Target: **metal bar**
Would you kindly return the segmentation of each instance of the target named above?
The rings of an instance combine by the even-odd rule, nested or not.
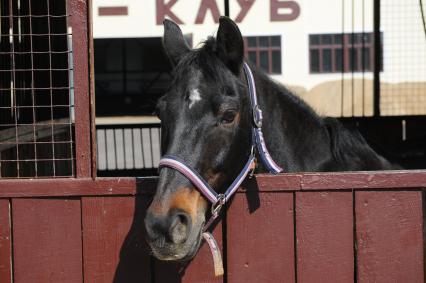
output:
[[[20,36],[18,35],[25,36],[36,36],[45,37],[50,35],[51,36],[63,36],[72,35],[69,33],[36,33],[32,34],[30,33],[20,33],[22,34],[16,33],[9,34],[13,36]],[[9,35],[0,35],[2,37],[8,37]],[[42,17],[46,17],[49,15],[45,15]]]
[[[53,90],[50,88],[53,86],[52,69],[52,56],[50,52],[52,51],[51,38],[49,34],[48,38],[49,54],[49,83],[50,91],[49,89],[50,97],[50,104],[51,118],[52,122],[54,120],[53,109]],[[54,128],[53,124],[51,124],[51,141],[55,142],[54,141],[55,137]],[[56,176],[56,165],[54,161],[52,162],[53,176]],[[51,25],[49,16],[47,20],[48,28],[48,32],[50,35],[51,31]],[[49,0],[46,0],[47,10],[47,14],[50,14],[50,5]],[[53,143],[52,144],[52,159],[55,159],[55,147]]]
[[[33,15],[30,13],[31,14],[23,15],[13,15],[12,18],[31,18],[29,17],[36,18],[42,18],[46,17],[57,18],[63,18],[71,16],[69,15],[51,15],[47,14],[43,15]],[[10,16],[0,16],[0,18],[7,18]]]
[[[125,128],[121,129],[122,142],[123,156],[124,167],[125,169],[127,168],[127,164],[126,149],[126,144],[125,129],[123,129]]]
[[[351,51],[352,49],[351,58],[351,78],[351,84],[352,104],[352,116],[356,115],[355,114],[354,112],[355,110],[355,92],[354,83],[355,63],[355,58],[356,50],[354,46],[355,38],[354,28],[355,26],[355,5],[354,0],[352,0],[352,23],[351,42]]]
[[[117,129],[114,129],[113,132],[113,145],[115,157],[114,161],[115,159],[115,165],[114,169],[118,169],[118,157],[117,152],[118,152],[117,148],[116,139],[116,133]]]
[[[27,54],[50,54],[48,53],[55,54],[61,54],[70,53],[73,51],[68,51],[68,50],[66,51],[50,51],[52,52],[46,51],[22,51],[10,52],[0,51],[0,54],[7,55],[12,53],[20,55]],[[29,21],[32,22],[32,18],[29,18]],[[36,34],[30,34],[33,36]]]
[[[34,147],[35,167],[35,177],[39,176],[38,175],[37,146],[36,142],[37,140],[35,122],[36,122],[35,107],[35,95],[33,87],[34,85],[34,71],[31,71],[31,90],[32,102],[33,112],[32,110],[33,118],[33,135]],[[33,44],[33,40],[31,36],[30,38],[30,43],[31,69],[34,69],[34,63]],[[30,16],[32,12],[31,0],[28,0],[29,10],[28,12]],[[30,27],[29,26],[31,35],[32,33],[32,19],[31,15],[29,19]]]
[[[25,87],[23,88],[13,88],[16,90],[23,90],[21,91],[30,90],[51,90],[49,89],[56,90],[67,90],[74,89],[71,87],[54,87],[50,88],[42,87],[31,87],[29,88]],[[0,91],[6,91],[10,90],[10,88],[0,88]]]
[[[143,168],[146,168],[145,155],[144,156],[143,141],[143,132],[142,130],[144,129],[140,128],[140,134],[141,144],[141,148],[142,164]]]
[[[133,167],[131,168],[135,168],[136,166],[135,161],[135,157],[134,142],[134,129],[132,128],[130,129],[131,133],[131,141],[132,157],[132,161],[133,161],[132,163]]]
[[[224,15],[228,17],[230,16],[230,13],[229,0],[224,0],[224,6],[225,12],[224,10],[225,14]]]
[[[38,68],[36,69],[14,69],[14,71],[19,72],[39,71],[68,71],[73,71],[73,69],[56,69],[52,68],[44,69]],[[11,70],[4,70],[0,69],[0,72],[8,72]],[[48,52],[48,53],[50,57],[52,53],[50,52]],[[13,53],[14,56],[17,53]],[[51,89],[50,87],[49,89]]]
[[[21,162],[22,161],[46,161],[67,160],[71,160],[71,158],[47,158],[31,159],[24,159],[26,158],[18,160]],[[15,162],[17,161],[13,159],[13,160],[4,159],[1,161],[8,162]],[[54,177],[56,176],[51,176]]]
[[[9,17],[9,41],[11,48],[12,52],[11,57],[12,79],[11,84],[11,105],[12,114],[14,118],[15,137],[16,143],[19,143],[18,130],[18,117],[17,113],[16,108],[12,108],[13,105],[16,105],[16,94],[14,88],[16,84],[15,63],[15,56],[14,52],[15,50],[14,37],[13,33],[14,27],[13,18]],[[19,151],[19,146],[16,146],[16,160],[17,176],[19,179],[20,175]],[[12,1],[9,1],[9,16],[13,15],[13,6]]]
[[[381,0],[374,0],[374,24],[373,22],[374,28],[374,80],[373,84],[374,92],[374,104],[373,102],[374,110],[373,115],[376,117],[380,116],[380,80],[381,58],[381,43],[380,28]]]
[[[152,129],[149,129],[150,146],[151,160],[151,168],[154,168],[154,159],[153,144],[152,133]]]
[[[362,0],[362,45],[361,49],[362,71],[362,116],[365,116],[365,74],[366,70],[365,65],[365,53],[364,55],[365,44],[365,0]]]
[[[104,146],[105,150],[105,159],[106,161],[105,168],[108,169],[108,146],[107,139],[106,130],[103,130],[104,135],[105,147]]]
[[[345,12],[345,0],[342,0],[342,19],[341,17],[342,25],[342,33],[341,31],[342,39],[342,62],[341,81],[341,115],[339,116],[343,117],[344,115],[344,83],[345,63],[345,34],[344,30],[345,24],[345,16],[344,18]]]
[[[149,123],[145,124],[108,124],[96,125],[96,129],[121,129],[126,127],[129,128],[161,128],[161,124],[159,123]]]

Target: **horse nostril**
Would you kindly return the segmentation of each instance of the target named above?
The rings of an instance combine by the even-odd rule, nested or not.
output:
[[[168,232],[169,236],[170,239],[173,243],[178,244],[185,242],[189,233],[191,221],[189,216],[187,213],[180,211],[176,211],[170,216],[171,218],[171,224]]]
[[[165,216],[157,215],[152,213],[148,213],[145,219],[145,226],[146,230],[147,238],[150,242],[155,242],[159,246],[163,246],[166,242],[178,244],[185,242],[189,233],[191,224],[191,220],[190,216],[186,213],[182,211],[174,211]]]

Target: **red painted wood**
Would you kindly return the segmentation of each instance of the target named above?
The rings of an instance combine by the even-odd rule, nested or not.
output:
[[[417,171],[377,172],[337,173],[309,173],[298,175],[292,174],[270,175],[262,174],[253,179],[246,180],[242,186],[243,190],[251,191],[272,192],[289,191],[312,190],[346,190],[350,189],[363,190],[368,190],[372,188],[379,190],[417,190],[420,188],[426,188],[426,171]],[[155,177],[145,178],[137,178],[125,177],[123,178],[75,178],[43,179],[32,180],[28,179],[12,180],[0,180],[0,197],[16,197],[67,196],[100,195],[134,195],[142,192],[153,193],[155,189],[157,179]],[[298,180],[301,182],[297,185]]]
[[[213,259],[208,245],[204,243],[193,260],[186,267],[182,269],[183,265],[170,262],[155,260],[155,282],[180,283],[190,283],[194,282],[207,283],[216,283],[223,282],[223,276],[215,277],[214,270]],[[220,221],[214,229],[213,234],[220,247],[222,247],[222,224]],[[222,256],[224,255],[222,251]]]
[[[67,282],[74,283],[82,282],[83,278],[82,269],[81,217],[80,199],[12,199],[13,240],[14,276],[14,283],[32,283],[59,282],[63,283]]]
[[[243,190],[254,191],[285,191],[289,190],[290,191],[299,190],[301,187],[301,182],[302,174],[282,174],[278,175],[268,174],[258,174],[254,178],[248,179],[243,183],[242,188]]]
[[[141,179],[131,178],[98,178],[94,180],[89,178],[71,178],[67,179],[38,179],[28,180],[30,179],[0,181],[0,197],[12,197],[16,198],[20,197],[67,196],[103,196],[123,195],[152,194],[155,190],[157,178],[145,178]]]
[[[256,210],[251,213],[249,211],[249,205],[245,194],[237,194],[229,209],[227,214],[228,282],[232,283],[241,282],[295,282],[294,250],[293,193],[259,193],[259,205]],[[256,193],[250,192],[249,197],[250,201],[256,203]]]
[[[92,120],[91,115],[95,115],[91,111],[91,94],[89,86],[89,59],[88,55],[89,51],[88,38],[88,17],[87,13],[88,5],[87,0],[67,0],[67,11],[70,15],[69,21],[68,25],[72,27],[73,56],[74,64],[74,84],[75,126],[76,172],[76,177],[91,177],[91,160],[92,156],[91,141],[91,124]]]
[[[151,282],[150,273],[150,261],[149,254],[145,239],[143,219],[148,202],[147,197],[82,197],[83,225],[84,267],[84,274],[85,282],[124,282],[128,283],[135,282]]]
[[[12,273],[11,266],[12,262],[11,247],[11,225],[10,218],[9,199],[0,199],[0,282],[12,282],[12,276],[11,278]]]
[[[296,195],[296,223],[297,245],[297,266],[298,282],[352,282],[354,277],[353,234],[353,219],[352,196],[352,192],[298,192]]]
[[[95,114],[96,113],[95,106],[95,81],[94,58],[94,47],[93,24],[93,0],[87,0],[88,18],[88,42],[89,46],[88,50],[89,62],[89,75],[90,99],[91,103],[90,108],[91,113],[90,117],[91,139],[91,163],[92,177],[96,179],[97,173],[97,146]]]
[[[404,171],[380,171],[364,172],[314,173],[304,173],[301,182],[301,190],[320,190],[351,189],[366,189],[375,188],[380,189],[384,188],[387,190],[392,189],[411,188],[418,189],[416,188],[426,187],[426,170],[408,170]]]
[[[356,192],[356,225],[358,252],[358,282],[424,282],[423,257],[423,240],[422,199],[421,192]]]

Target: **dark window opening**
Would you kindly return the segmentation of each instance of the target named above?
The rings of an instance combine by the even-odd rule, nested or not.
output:
[[[152,115],[155,109],[156,102],[165,92],[170,84],[171,76],[171,67],[162,47],[161,38],[116,38],[112,39],[95,39],[95,82],[96,104],[96,116],[144,115]],[[193,38],[188,37],[190,45]]]
[[[351,33],[347,34],[319,34],[309,35],[310,73],[326,73],[349,72],[372,72],[374,67],[374,46],[373,33]]]
[[[245,37],[245,57],[252,63],[259,67],[266,72],[270,74],[282,74],[281,61],[281,36],[258,36],[256,37]]]

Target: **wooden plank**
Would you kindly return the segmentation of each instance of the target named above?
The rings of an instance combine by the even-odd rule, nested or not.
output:
[[[87,0],[87,6],[88,22],[87,26],[88,30],[88,41],[89,49],[88,47],[89,65],[89,83],[90,99],[91,103],[90,108],[92,115],[90,115],[91,141],[91,148],[92,146],[91,155],[91,164],[92,176],[94,179],[97,175],[97,150],[96,123],[95,121],[96,117],[95,88],[95,81],[94,58],[94,47],[93,24],[93,0]]]
[[[341,172],[337,173],[333,172],[327,173],[304,173],[301,182],[301,190],[329,190],[352,189],[371,189],[369,188],[381,189],[385,188],[387,190],[392,189],[399,190],[403,188],[411,189],[426,188],[426,170],[402,170],[400,171],[393,171],[349,172]]]
[[[399,190],[403,189],[416,191],[420,188],[426,188],[426,170],[415,170],[413,171],[404,171],[341,173],[291,174],[269,175],[257,175],[255,179],[249,179],[244,182],[243,187],[246,191],[277,192],[308,190],[346,190],[350,189],[365,190],[369,190],[372,188],[379,190]],[[155,177],[143,178],[120,177],[118,178],[77,178],[39,179],[0,180],[0,197],[65,196],[114,195],[134,195],[141,192],[154,193],[157,180]]]
[[[30,282],[34,283],[55,282],[68,282],[73,283],[82,282],[83,278],[82,269],[81,217],[80,199],[12,199],[13,240],[14,266],[14,283],[25,283]]]
[[[155,191],[157,178],[98,178],[94,180],[90,178],[85,178],[39,179],[27,179],[0,181],[0,197],[49,197],[56,196],[60,197],[67,196],[105,196],[124,195],[151,194]]]
[[[356,192],[356,230],[358,250],[357,260],[358,264],[358,282],[424,282],[423,257],[423,248],[422,199],[421,192]]]
[[[185,263],[177,263],[155,260],[155,282],[180,283],[190,283],[194,282],[215,283],[223,282],[223,276],[215,277],[214,272],[214,268],[212,256],[208,245],[204,242],[194,259],[189,264]],[[222,248],[222,222],[219,222],[215,228],[213,234],[220,247]],[[223,255],[223,249],[222,251],[222,257]]]
[[[296,195],[296,223],[297,245],[297,270],[298,282],[352,282],[354,277],[353,234],[353,215],[352,192],[298,192]]]
[[[9,199],[0,199],[0,282],[12,282],[12,262],[11,245],[12,247],[11,240],[11,229],[10,212]]]
[[[74,90],[75,120],[75,138],[76,160],[76,177],[92,177],[91,167],[92,149],[91,147],[93,138],[91,137],[92,119],[91,115],[95,115],[91,111],[92,109],[93,95],[90,91],[89,78],[89,57],[88,26],[87,1],[69,0],[67,3],[67,10],[70,15],[68,23],[72,28],[72,42],[74,77]]]
[[[228,282],[278,282],[295,282],[294,250],[293,193],[259,193],[259,200],[256,193],[248,191],[247,196],[243,194],[237,194],[229,209],[227,216],[227,242]],[[258,205],[253,205],[248,203],[247,199],[254,203],[258,202]]]
[[[148,201],[146,197],[82,197],[84,264],[84,276],[85,282],[124,282],[128,283],[135,282],[150,282],[150,259],[144,233],[144,216]]]
[[[292,191],[301,189],[301,184],[302,174],[282,174],[278,175],[268,174],[259,174],[252,178],[247,178],[245,182],[242,185],[242,190],[251,191],[263,191],[267,192],[272,191]]]

